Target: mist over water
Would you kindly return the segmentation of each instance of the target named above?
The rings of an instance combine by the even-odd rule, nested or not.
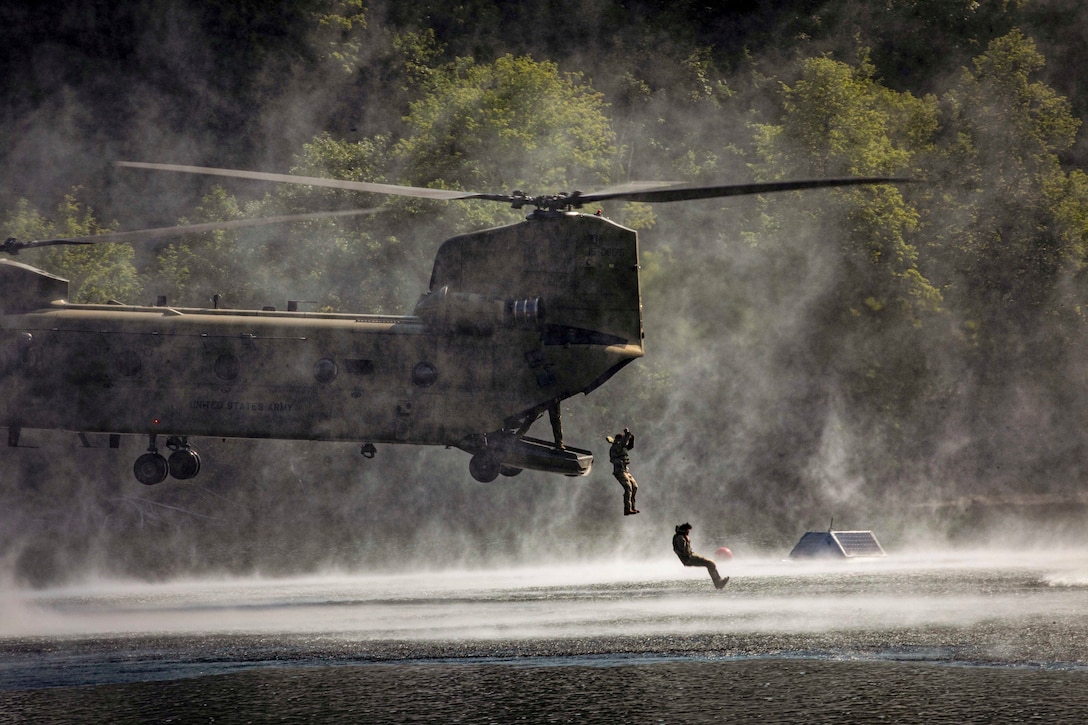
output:
[[[847,709],[847,714],[933,709],[929,722],[956,722],[985,713],[1008,713],[1008,707],[1078,720],[1087,712],[1082,679],[1088,671],[1088,620],[1084,619],[1088,563],[1081,551],[936,550],[869,560],[804,562],[754,556],[721,563],[731,583],[717,592],[701,569],[685,569],[675,559],[607,560],[573,565],[429,571],[400,574],[330,573],[288,578],[245,577],[184,579],[161,583],[109,580],[38,590],[5,586],[0,592],[0,701],[9,713],[41,717],[122,718],[292,713],[305,718],[360,717],[396,720],[416,711],[461,721],[486,721],[488,712],[526,709],[522,719],[540,721],[580,717],[630,719],[632,679],[638,682],[637,718],[680,711],[695,722],[712,722],[727,711],[742,721],[767,721],[786,704],[782,723]]]
[[[987,550],[920,550],[879,559],[805,562],[773,557],[739,557],[719,565],[732,581],[717,592],[702,569],[685,569],[673,558],[617,558],[566,565],[449,569],[392,574],[329,572],[297,577],[214,577],[161,582],[91,578],[78,585],[29,590],[6,582],[0,590],[0,701],[10,714],[138,721],[142,717],[290,713],[306,718],[368,717],[395,720],[417,712],[461,721],[486,721],[493,710],[524,712],[522,719],[631,718],[630,680],[640,683],[635,720],[680,711],[689,722],[713,722],[727,711],[740,722],[794,722],[801,711],[815,718],[847,708],[847,720],[863,712],[932,710],[931,723],[1017,710],[1079,720],[1088,711],[1082,682],[1088,670],[1088,619],[1084,618],[1088,563],[1082,550],[1039,550],[1005,547]],[[680,694],[675,683],[691,681]]]
[[[810,561],[760,557],[721,562],[720,569],[733,580],[722,593],[714,590],[702,569],[681,567],[675,559],[605,560],[580,564],[506,568],[417,571],[403,574],[330,573],[288,578],[246,577],[179,579],[158,584],[119,580],[89,580],[79,585],[33,590],[7,584],[0,596],[0,638],[132,637],[146,635],[276,635],[370,641],[538,640],[719,634],[753,635],[846,632],[877,628],[970,627],[990,621],[1078,618],[1083,612],[1088,563],[1082,551],[941,550],[871,559]]]

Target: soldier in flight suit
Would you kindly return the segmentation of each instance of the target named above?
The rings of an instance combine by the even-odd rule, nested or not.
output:
[[[635,500],[638,486],[636,481],[629,471],[629,456],[628,451],[632,449],[634,444],[634,436],[627,427],[620,433],[605,438],[610,444],[609,457],[613,467],[613,475],[624,488],[624,516],[640,513],[635,507]]]
[[[720,590],[728,583],[729,577],[722,578],[719,574],[715,562],[710,559],[694,554],[691,548],[689,533],[692,528],[691,523],[685,523],[675,527],[675,532],[672,542],[674,551],[684,566],[699,566],[706,567],[716,588]]]

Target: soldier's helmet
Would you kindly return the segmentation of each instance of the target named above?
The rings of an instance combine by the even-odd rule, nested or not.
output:
[[[684,523],[675,527],[675,531],[678,533],[689,531],[694,527],[689,523]]]

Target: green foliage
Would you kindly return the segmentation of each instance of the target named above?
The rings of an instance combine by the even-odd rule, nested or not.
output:
[[[350,74],[356,71],[361,59],[362,42],[359,36],[360,31],[366,28],[366,18],[363,0],[339,0],[333,6],[326,9],[320,7],[315,13],[319,45],[324,45],[329,59],[339,64],[344,72]]]
[[[1046,85],[1031,78],[1045,63],[1032,41],[1018,31],[993,41],[945,98],[946,119],[940,155],[947,160],[949,180],[966,193],[933,200],[943,206],[942,225],[932,231],[946,241],[939,253],[947,267],[956,271],[955,288],[957,300],[966,317],[981,333],[982,354],[1003,356],[1019,347],[1009,337],[1031,336],[1043,317],[1062,315],[1077,304],[1065,296],[1064,279],[1083,267],[1086,241],[1082,224],[1084,196],[1076,178],[1062,171],[1059,154],[1071,147],[1079,122],[1071,116],[1069,103]]]
[[[243,308],[258,305],[252,284],[255,255],[240,241],[241,234],[234,230],[218,230],[187,236],[169,244],[159,253],[157,270],[150,285],[156,296],[165,295],[169,304],[184,306],[209,306],[212,299],[218,294],[221,307]],[[236,219],[246,217],[236,200],[220,187],[216,187],[195,210],[192,218],[179,220],[182,225]]]
[[[31,240],[47,238],[53,234],[53,225],[48,219],[33,208],[27,199],[18,199],[15,204],[13,209],[5,215],[2,222],[6,237],[10,237],[20,240]]]
[[[401,90],[419,93],[432,87],[442,65],[441,57],[443,49],[436,39],[433,28],[418,32],[406,31],[396,35],[393,39],[393,46],[397,53],[397,60],[409,85]]]
[[[872,67],[864,57],[856,68],[823,56],[802,61],[801,76],[792,86],[782,84],[783,112],[781,123],[756,125],[757,150],[764,163],[757,167],[764,177],[900,175],[917,172],[916,156],[930,148],[937,127],[936,100],[888,90],[875,80]],[[839,294],[852,314],[870,313],[897,314],[910,325],[918,325],[923,315],[940,309],[941,295],[919,269],[919,253],[910,236],[918,224],[919,214],[897,187],[886,186],[834,194],[837,202],[812,212],[812,224],[845,229],[839,244],[851,276],[842,283]]]
[[[348,141],[335,138],[330,133],[322,133],[303,146],[303,152],[294,171],[299,174],[357,181],[386,182],[384,166],[388,163],[392,142],[387,135],[378,135],[358,141]],[[281,196],[285,198],[295,195],[301,204],[312,200],[314,194],[295,188],[286,188]],[[384,197],[372,195],[362,199],[376,205],[384,201]],[[360,194],[339,194],[341,200],[354,199],[359,200]],[[322,191],[323,195],[328,196],[336,192]]]
[[[581,82],[580,74],[561,74],[556,63],[506,55],[484,66],[463,58],[441,70],[427,96],[413,103],[406,121],[408,133],[398,144],[394,155],[406,162],[404,177],[416,185],[489,190],[538,189],[548,193],[570,183],[599,183],[606,180],[615,142],[604,108],[603,96]]]
[[[864,57],[856,67],[827,57],[817,57],[802,61],[801,76],[792,86],[782,83],[783,106],[788,123],[778,127],[757,125],[758,151],[770,162],[777,163],[779,173],[816,173],[824,175],[884,175],[900,173],[911,168],[912,156],[926,148],[937,128],[936,103],[932,97],[919,99],[908,93],[898,93],[883,86],[874,78],[875,68]],[[792,164],[783,163],[786,154],[794,160]]]
[[[27,261],[47,268],[55,274],[70,279],[70,301],[81,303],[104,303],[111,300],[130,301],[138,294],[140,288],[137,271],[133,264],[134,252],[132,248],[122,244],[102,243],[90,245],[48,247],[24,253]],[[66,195],[51,219],[39,213],[25,200],[18,200],[13,211],[3,222],[8,234],[24,240],[89,236],[113,231],[97,222],[92,209],[78,201],[79,188]]]

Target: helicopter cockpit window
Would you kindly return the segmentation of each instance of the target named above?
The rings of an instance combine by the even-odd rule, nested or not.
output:
[[[420,362],[415,365],[412,371],[412,382],[418,386],[425,387],[432,385],[436,382],[438,376],[438,372],[434,365],[428,362]]]
[[[320,383],[326,384],[331,382],[337,377],[338,371],[338,367],[335,361],[329,358],[322,358],[314,364],[313,372],[315,379]]]

